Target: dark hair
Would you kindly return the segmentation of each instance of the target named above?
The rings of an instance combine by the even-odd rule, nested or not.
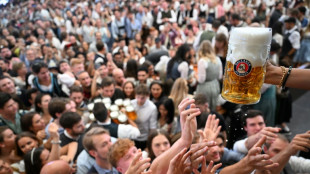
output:
[[[240,15],[236,13],[235,13],[231,15],[231,18],[234,20],[241,20]]]
[[[162,90],[162,92],[160,96],[159,95],[159,99],[163,97],[164,95],[164,89],[163,85],[161,81],[156,80],[154,81],[150,84],[149,90],[151,91],[152,86],[156,84],[160,86]],[[150,100],[152,100],[154,98],[151,92],[150,93]]]
[[[70,102],[70,100],[66,98],[53,98],[48,105],[48,110],[51,116],[55,119],[57,118],[56,114],[58,113],[59,114],[63,113],[66,109],[66,104]]]
[[[278,21],[274,23],[272,27],[272,35],[276,34],[277,33],[282,35],[283,31],[283,23],[279,21]]]
[[[11,128],[8,127],[8,126],[0,126],[0,143],[4,142],[4,137],[2,133],[6,130]]]
[[[59,122],[62,127],[65,128],[72,129],[74,125],[80,122],[81,121],[81,117],[78,113],[74,112],[65,112],[65,114],[64,112],[60,118]]]
[[[107,110],[104,104],[102,103],[96,103],[94,104],[93,113],[97,121],[98,120],[100,122],[105,122],[106,118],[107,120],[108,114]]]
[[[113,78],[108,76],[106,78],[105,76],[102,80],[101,85],[102,88],[112,85],[112,84],[115,85],[115,82]]]
[[[149,96],[149,92],[150,94],[149,90],[146,85],[142,84],[138,85],[135,89],[135,91],[136,95],[142,95]]]
[[[12,81],[14,83],[13,79],[11,77],[3,75],[3,76],[0,77],[0,81],[4,79],[8,79]]]
[[[131,77],[135,78],[136,79],[137,79],[137,75],[138,65],[137,61],[133,59],[130,59],[127,63],[124,74],[126,78]]]
[[[30,151],[25,154],[24,159],[25,166],[25,170],[27,174],[40,174],[40,172],[43,166],[42,164],[42,160],[41,160],[40,156],[42,153],[44,149],[43,147],[37,147],[39,148],[34,148]]]
[[[73,85],[70,89],[70,95],[75,92],[76,92],[79,93],[77,92],[83,93],[83,88],[81,86]]]
[[[149,152],[149,157],[151,158],[151,162],[152,161],[156,158],[152,148],[152,141],[156,136],[160,135],[164,135],[168,140],[171,146],[171,139],[167,132],[163,130],[157,130],[152,132],[151,132],[148,137],[147,143],[147,147]]]
[[[17,135],[15,140],[16,150],[16,155],[22,157],[25,155],[22,151],[18,145],[18,142],[21,138],[28,137],[38,142],[38,146],[41,143],[39,139],[32,133],[28,132],[23,132]]]
[[[167,71],[167,75],[172,73],[171,72],[172,68],[175,62],[178,62],[179,63],[183,61],[187,61],[185,55],[186,57],[186,55],[190,50],[190,46],[188,44],[184,44],[182,45],[178,48],[174,57],[168,62]]]
[[[36,133],[31,130],[29,129],[33,126],[32,124],[32,120],[35,114],[39,114],[35,112],[30,112],[28,113],[27,113],[20,118],[21,126],[21,127],[23,131],[27,131],[32,133]]]
[[[152,65],[154,64],[148,60],[145,60],[143,64],[140,66],[143,66],[147,68],[147,69]]]
[[[96,43],[96,47],[98,51],[100,51],[104,49],[104,45],[103,42],[100,41]]]
[[[123,85],[123,91],[125,98],[129,98],[128,97],[131,99],[135,99],[135,89],[134,91],[135,87],[134,82],[130,80],[127,80]],[[133,87],[133,92],[129,95],[131,96],[126,96],[125,92],[124,91],[125,86],[128,84],[129,82]]]
[[[301,14],[305,15],[306,11],[307,11],[306,7],[302,6],[300,6],[299,8],[298,6],[298,10]]]
[[[42,68],[47,68],[48,70],[48,65],[45,63],[40,61],[38,62],[37,62],[32,65],[32,69],[33,73],[38,74]]]
[[[203,105],[207,103],[208,103],[208,99],[206,95],[205,94],[201,94],[200,92],[200,94],[196,94],[194,98],[195,100],[195,104],[198,105]]]
[[[34,102],[35,107],[35,111],[39,113],[43,112],[42,108],[38,105],[41,104],[43,96],[48,95],[50,96],[50,94],[44,93],[38,93],[35,99],[35,104]]]
[[[172,123],[174,119],[174,115],[175,111],[173,100],[169,98],[166,98],[164,99],[159,102],[158,109],[158,119],[160,119],[161,115],[159,111],[159,106],[162,105],[163,105],[168,112],[167,115],[166,122],[167,124],[171,124]]]
[[[221,24],[220,20],[216,19],[212,22],[212,28],[218,29],[219,28]]]
[[[0,92],[0,100],[1,98],[0,103],[0,108],[3,109],[6,103],[11,99],[12,99],[12,96],[10,94],[2,92]]]
[[[251,110],[247,110],[245,114],[244,113],[243,122],[244,126],[248,125],[247,124],[246,120],[249,118],[254,118],[260,115],[264,120],[264,116],[262,112],[258,110],[250,109]]]
[[[29,99],[31,99],[31,95],[34,93],[37,93],[38,91],[38,89],[36,88],[30,88],[32,89],[27,89],[26,94],[25,93],[26,97],[27,101],[26,99],[26,105],[29,106],[31,106],[31,102],[30,104]]]
[[[148,74],[148,68],[144,66],[140,66],[138,69],[137,73],[141,71],[147,72],[145,73]]]

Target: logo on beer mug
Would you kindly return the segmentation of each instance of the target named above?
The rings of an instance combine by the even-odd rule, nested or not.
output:
[[[245,59],[241,59],[237,61],[234,65],[234,70],[235,74],[242,77],[247,75],[251,72],[252,68],[251,62]]]

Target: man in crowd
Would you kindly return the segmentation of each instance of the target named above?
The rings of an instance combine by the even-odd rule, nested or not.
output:
[[[85,135],[83,139],[83,144],[85,148],[91,156],[95,158],[96,162],[93,166],[88,172],[89,173],[105,173],[118,174],[117,170],[111,165],[108,159],[108,153],[112,144],[111,142],[111,138],[108,131],[102,128],[98,127],[93,127],[95,128],[90,129]]]
[[[235,142],[233,149],[238,152],[242,153],[247,154],[249,149],[251,149],[253,146],[261,137],[266,136],[267,138],[267,142],[269,143],[273,141],[277,136],[276,133],[280,132],[280,128],[266,127],[266,126],[262,112],[261,112],[257,110],[248,110],[245,114],[243,124],[244,122],[244,129],[247,133],[247,138]]]
[[[84,148],[83,149],[82,138],[83,140],[82,135],[84,132],[85,127],[83,121],[81,117],[78,113],[74,112],[67,112],[63,114],[62,115],[59,121],[60,125],[65,129],[63,133],[61,134],[60,135],[61,144],[59,145],[62,147],[67,145],[72,142],[76,142],[78,144],[77,147],[77,151],[75,151],[74,156],[69,156],[72,154],[68,154],[68,157],[71,159],[67,159],[65,160],[69,162],[71,161],[75,161],[80,153]],[[72,149],[68,149],[69,153],[70,151]]]
[[[83,89],[83,94],[85,99],[90,99],[91,95],[91,90],[92,80],[89,75],[87,71],[82,71],[77,73],[77,76],[78,82],[79,80]]]
[[[122,89],[123,85],[123,84],[125,81],[124,73],[123,70],[122,70],[118,68],[117,68],[115,69],[114,69],[112,74],[116,84],[116,88]]]
[[[0,92],[0,99],[1,97],[0,104],[0,126],[2,126],[6,125],[11,129],[17,134],[22,132],[21,128],[20,115],[18,112],[18,105],[13,99],[10,94],[2,92]]]
[[[148,136],[150,132],[155,130],[157,126],[157,109],[154,103],[152,103],[149,99],[149,91],[147,86],[142,84],[138,86],[137,86],[135,90],[135,95],[136,93],[135,99],[131,102],[134,107],[138,117],[137,118],[135,122],[136,122],[140,131],[141,135],[135,139],[135,143],[138,148],[145,149],[146,147],[146,143]]]

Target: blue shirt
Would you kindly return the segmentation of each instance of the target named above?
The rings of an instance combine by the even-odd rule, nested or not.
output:
[[[95,173],[97,172],[99,174],[118,174],[118,172],[113,166],[112,170],[110,170],[104,169],[97,165],[97,163],[95,163],[92,168],[87,172],[90,173]],[[97,171],[95,172],[94,170],[93,172],[93,168]]]

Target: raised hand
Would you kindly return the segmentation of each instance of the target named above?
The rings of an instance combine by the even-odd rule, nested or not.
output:
[[[52,139],[53,138],[59,138],[58,128],[59,130],[59,128],[57,124],[55,123],[51,123],[49,126],[48,131]]]
[[[191,169],[191,163],[186,162],[188,159],[191,153],[192,152],[186,152],[187,149],[185,148],[175,156],[170,162],[169,168],[167,174],[190,174],[192,170]]]
[[[197,144],[194,144],[192,145],[190,150],[191,154],[190,159],[191,163],[191,167],[194,169],[198,169],[199,165],[201,164],[204,159],[204,156],[207,152],[209,148],[210,147],[214,146],[217,144],[213,141],[211,141],[209,142],[205,141]]]
[[[310,148],[310,131],[306,131],[308,132],[301,134],[297,134],[293,139],[289,145],[286,149],[290,152],[291,155],[295,155],[298,151],[303,151],[308,152]]]
[[[214,141],[218,135],[221,129],[221,126],[217,126],[219,125],[219,119],[214,119],[217,117],[214,114],[213,115],[209,115],[203,131],[202,130],[198,130],[198,132],[200,136],[200,142],[204,141],[202,140]]]
[[[249,151],[247,155],[244,159],[241,159],[245,162],[245,166],[251,167],[251,169],[264,170],[269,170],[278,166],[280,164],[276,163],[275,163],[271,160],[269,155],[265,154],[261,154],[262,150],[261,146],[266,142],[266,136],[263,136]]]
[[[137,154],[136,154],[131,163],[128,169],[125,174],[151,174],[152,172],[150,171],[144,172],[146,169],[150,167],[150,163],[151,159],[150,158],[142,159],[142,153],[140,149],[139,150]]]
[[[202,165],[201,174],[214,174],[222,165],[222,163],[220,163],[216,165],[215,166],[213,161],[212,160],[209,164],[207,168],[206,163],[206,159],[204,158]]]

